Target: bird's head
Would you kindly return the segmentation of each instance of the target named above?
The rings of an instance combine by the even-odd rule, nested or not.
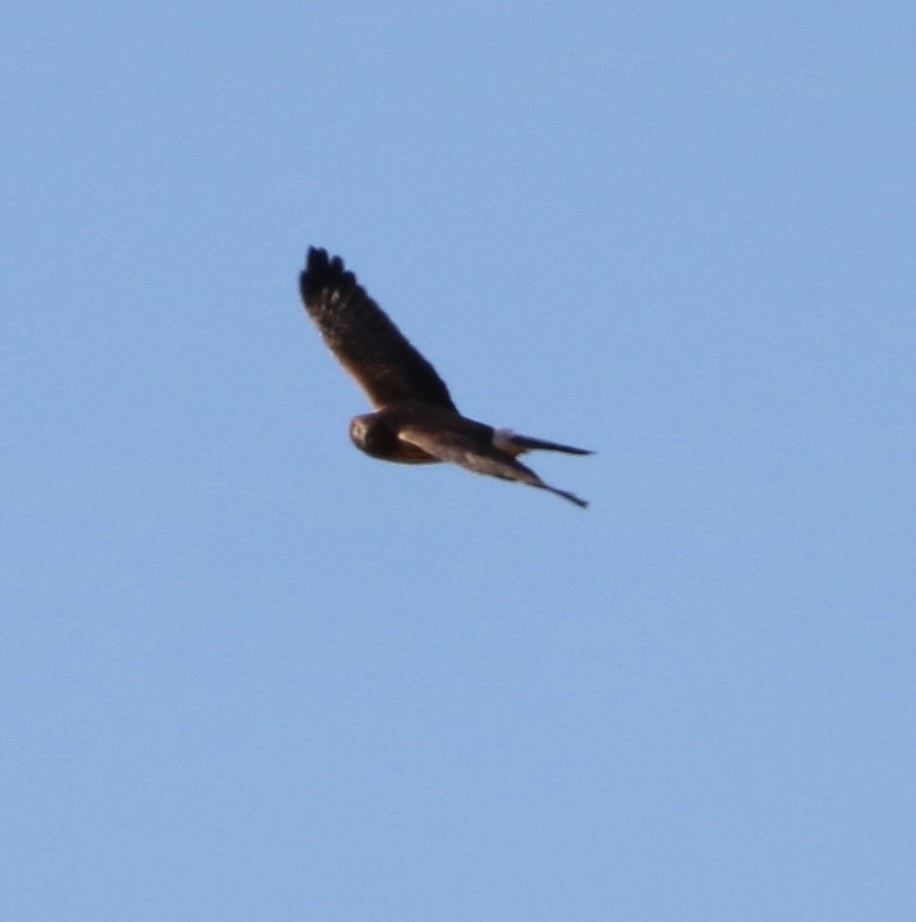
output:
[[[396,435],[388,426],[383,418],[379,414],[371,413],[355,417],[350,421],[349,432],[350,438],[357,448],[369,455],[377,458],[388,459],[397,453],[398,447],[398,440]]]

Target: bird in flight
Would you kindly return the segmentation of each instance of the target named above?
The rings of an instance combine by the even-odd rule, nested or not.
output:
[[[477,473],[521,482],[553,493],[583,508],[588,502],[568,492],[546,484],[533,471],[518,461],[519,454],[538,449],[586,456],[590,451],[544,440],[522,436],[466,418],[459,413],[446,386],[429,362],[417,351],[344,266],[341,257],[329,257],[326,250],[313,247],[308,250],[306,269],[300,274],[300,290],[305,309],[321,333],[325,343],[366,394],[375,412],[354,417],[349,426],[350,438],[359,449],[374,458],[403,463],[452,462]]]

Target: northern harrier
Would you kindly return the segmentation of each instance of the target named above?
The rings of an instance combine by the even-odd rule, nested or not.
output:
[[[354,445],[372,457],[403,463],[451,462],[478,473],[513,480],[550,491],[584,508],[588,503],[575,495],[544,483],[535,473],[517,460],[517,456],[534,448],[579,455],[592,452],[558,443],[516,435],[507,429],[498,429],[459,415],[446,386],[429,362],[414,348],[356,280],[353,273],[346,270],[340,257],[330,258],[326,250],[312,247],[308,252],[306,269],[300,275],[300,290],[306,310],[322,334],[326,344],[367,395],[376,412],[354,417],[348,430]]]

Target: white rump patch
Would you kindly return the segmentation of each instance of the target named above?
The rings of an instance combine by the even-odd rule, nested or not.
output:
[[[517,450],[517,446],[513,445],[512,438],[516,435],[510,428],[494,428],[492,439],[492,443],[498,450],[508,451]]]

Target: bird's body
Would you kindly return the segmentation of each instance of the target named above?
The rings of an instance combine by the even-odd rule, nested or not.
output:
[[[367,394],[376,412],[357,416],[350,423],[350,437],[356,446],[374,458],[404,463],[452,462],[475,472],[525,483],[554,493],[584,508],[588,503],[573,494],[548,485],[516,459],[518,455],[535,448],[573,454],[591,454],[587,450],[522,436],[461,416],[437,371],[410,343],[344,267],[340,257],[330,258],[324,249],[310,248],[306,268],[299,280],[305,309],[320,331],[326,344]]]

